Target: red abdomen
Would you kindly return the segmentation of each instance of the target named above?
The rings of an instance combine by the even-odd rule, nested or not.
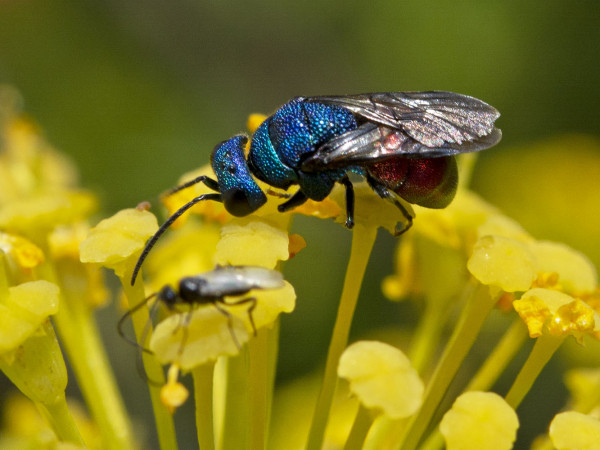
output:
[[[447,156],[438,158],[422,159],[399,157],[393,157],[365,166],[369,174],[384,186],[397,194],[402,198],[410,203],[430,208],[445,208],[452,200],[456,192],[458,177],[456,162],[454,156]]]

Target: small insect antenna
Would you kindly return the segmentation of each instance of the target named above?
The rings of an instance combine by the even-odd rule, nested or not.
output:
[[[117,323],[117,329],[120,336],[126,341],[132,345],[138,348],[142,351],[151,354],[153,353],[149,350],[142,346],[149,329],[149,324],[146,324],[141,337],[141,344],[127,336],[123,330],[123,326],[125,322],[132,314],[140,309],[144,306],[147,305],[150,300],[157,296],[157,293],[153,293],[138,304],[126,312]],[[151,323],[152,317],[156,309],[156,305],[153,305],[150,312],[150,318],[149,322]]]
[[[151,306],[149,312],[149,319],[145,325],[140,337],[140,342],[135,341],[127,336],[122,329],[125,322],[135,312],[140,309],[152,299],[157,296],[157,293],[153,293],[137,305],[126,312],[118,322],[117,327],[119,335],[126,341],[138,349],[136,360],[136,368],[141,378],[148,383],[156,386],[160,386],[163,384],[149,378],[145,370],[143,360],[143,352],[152,355],[155,354],[143,345],[150,330],[155,315],[158,309],[158,302]]]
[[[131,284],[133,286],[143,263],[151,250],[162,235],[180,216],[196,204],[202,201],[207,200],[222,202],[223,200],[220,193],[209,193],[198,196],[181,207],[164,222],[157,231],[147,242],[137,262],[132,275]]]

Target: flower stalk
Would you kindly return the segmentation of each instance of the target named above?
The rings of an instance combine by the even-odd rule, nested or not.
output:
[[[348,264],[336,320],[329,348],[323,380],[315,408],[307,445],[308,450],[321,449],[337,381],[337,367],[339,359],[347,344],[350,329],[363,278],[369,258],[377,233],[377,228],[373,226],[364,226],[357,224],[353,231],[350,258]]]
[[[467,301],[456,327],[432,376],[427,387],[423,404],[418,413],[411,418],[400,444],[401,449],[411,450],[417,447],[430,421],[460,366],[474,342],[484,322],[495,303],[495,299],[490,294],[487,286],[470,284],[467,290]]]

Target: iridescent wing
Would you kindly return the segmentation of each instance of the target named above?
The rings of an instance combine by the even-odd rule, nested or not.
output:
[[[483,150],[500,142],[502,132],[493,125],[500,114],[496,109],[482,101],[475,98],[450,92],[432,91],[429,92],[398,92],[376,93],[346,96],[327,96],[303,98],[303,101],[320,103],[339,106],[352,111],[359,123],[359,127],[330,140],[308,156],[303,162],[302,170],[342,167],[400,155],[417,158],[430,158]]]

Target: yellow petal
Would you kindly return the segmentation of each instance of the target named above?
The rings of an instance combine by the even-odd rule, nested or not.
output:
[[[471,274],[483,284],[498,287],[507,292],[524,291],[528,289],[536,278],[536,271],[537,267],[535,258],[524,243],[511,239],[499,236],[484,236],[478,240],[473,249],[473,253],[468,262],[467,267]]]
[[[240,346],[249,340],[249,336],[243,321],[233,315],[230,325],[226,316],[211,305],[195,308],[186,325],[187,313],[175,314],[160,322],[153,332],[149,346],[162,364],[175,362],[184,370],[189,370],[209,360],[213,360],[222,355],[236,355],[239,351],[236,341]]]
[[[516,438],[516,434],[519,424],[515,411],[508,405],[504,399],[495,393],[472,391],[461,395],[457,398],[452,407],[444,416],[440,424],[440,431],[444,436],[448,450],[463,449],[496,450],[511,449]]]
[[[217,224],[194,221],[189,221],[184,225],[175,231],[165,234],[154,248],[145,263],[144,271],[151,283],[152,290],[157,291],[167,284],[176,285],[182,277],[199,274],[214,269],[214,255],[220,236],[220,228]]]
[[[381,227],[394,235],[405,228],[407,222],[406,218],[400,209],[395,206],[392,202],[382,199],[370,188],[366,182],[354,183],[355,206],[354,211],[354,220],[356,225],[361,225],[367,227]],[[336,222],[344,224],[346,221],[346,213],[345,188],[337,183],[329,197],[340,206],[341,212],[336,218]],[[398,200],[406,210],[409,215],[415,216],[412,205],[398,198]]]
[[[218,244],[215,256],[215,263],[223,265],[250,265],[274,268],[279,261],[289,259],[289,241],[288,234],[279,228],[262,221],[251,221],[238,219],[223,226],[221,239]]]
[[[32,335],[49,316],[57,313],[59,305],[59,290],[57,286],[45,280],[39,280],[21,284],[17,286],[9,288],[9,296],[5,303],[0,305],[0,354],[16,348]]]
[[[580,413],[572,411],[561,413],[556,415],[550,425],[549,433],[553,444],[556,448],[561,449],[594,450],[600,448],[600,421],[596,418]]]
[[[161,201],[168,211],[169,216],[177,210],[191,200],[201,195],[215,192],[207,187],[204,183],[198,183],[194,185],[170,195],[165,195],[161,197]],[[193,206],[189,211],[189,213],[202,215],[204,219],[222,224],[230,220],[232,216],[228,214],[224,207],[223,203],[215,201],[202,201]],[[200,176],[206,176],[212,179],[216,179],[215,175],[210,165],[206,165],[200,168],[184,174],[178,181],[178,185],[182,185],[187,182],[195,179]],[[183,225],[187,219],[188,215],[187,213],[182,216],[173,224],[174,228]]]
[[[421,406],[424,386],[416,371],[411,365],[409,359],[399,350],[387,344],[375,341],[360,341],[351,345],[345,350],[340,359],[338,369],[338,375],[350,381],[350,389],[366,407],[381,409],[387,415],[393,418],[401,418],[410,416]]]
[[[253,134],[267,117],[266,115],[257,113],[256,113],[249,115],[247,123],[247,128],[250,133]]]
[[[33,235],[38,231],[46,231],[57,225],[77,222],[89,216],[97,207],[97,198],[89,192],[72,190],[53,193],[47,193],[33,197],[13,201],[4,205],[0,212],[0,226],[6,229],[15,230],[26,235]]]
[[[254,297],[256,300],[256,305],[251,313],[255,326],[257,330],[265,326],[271,327],[277,318],[282,312],[289,313],[294,310],[296,297],[294,289],[287,281],[284,281],[285,286],[279,289],[259,290],[254,290],[248,293],[246,297]],[[253,332],[252,327],[249,321],[248,310],[248,304],[244,304],[237,306],[229,306],[228,310],[246,323],[247,331]]]
[[[562,289],[569,293],[578,293],[591,292],[596,289],[598,284],[596,268],[586,256],[579,252],[561,243],[541,241],[531,245],[531,250],[534,254],[538,263],[539,271],[545,273],[558,273],[559,277],[558,281]]]
[[[4,252],[6,256],[11,256],[13,261],[15,262],[19,269],[24,270],[33,268],[44,262],[45,258],[41,249],[26,239],[16,235],[0,232],[0,251]]]
[[[545,324],[549,333],[556,335],[572,334],[579,340],[584,333],[591,333],[600,327],[600,318],[594,310],[582,301],[574,298],[562,292],[550,289],[535,288],[526,292],[520,299],[513,302],[515,309],[526,323],[531,337],[538,337],[542,332]]]
[[[85,263],[98,263],[114,270],[120,277],[124,273],[126,266],[134,264],[138,254],[145,245],[146,241],[158,228],[156,218],[149,212],[136,209],[127,209],[119,212],[110,218],[102,220],[98,225],[91,230],[87,238],[80,244],[80,253],[81,261]]]

